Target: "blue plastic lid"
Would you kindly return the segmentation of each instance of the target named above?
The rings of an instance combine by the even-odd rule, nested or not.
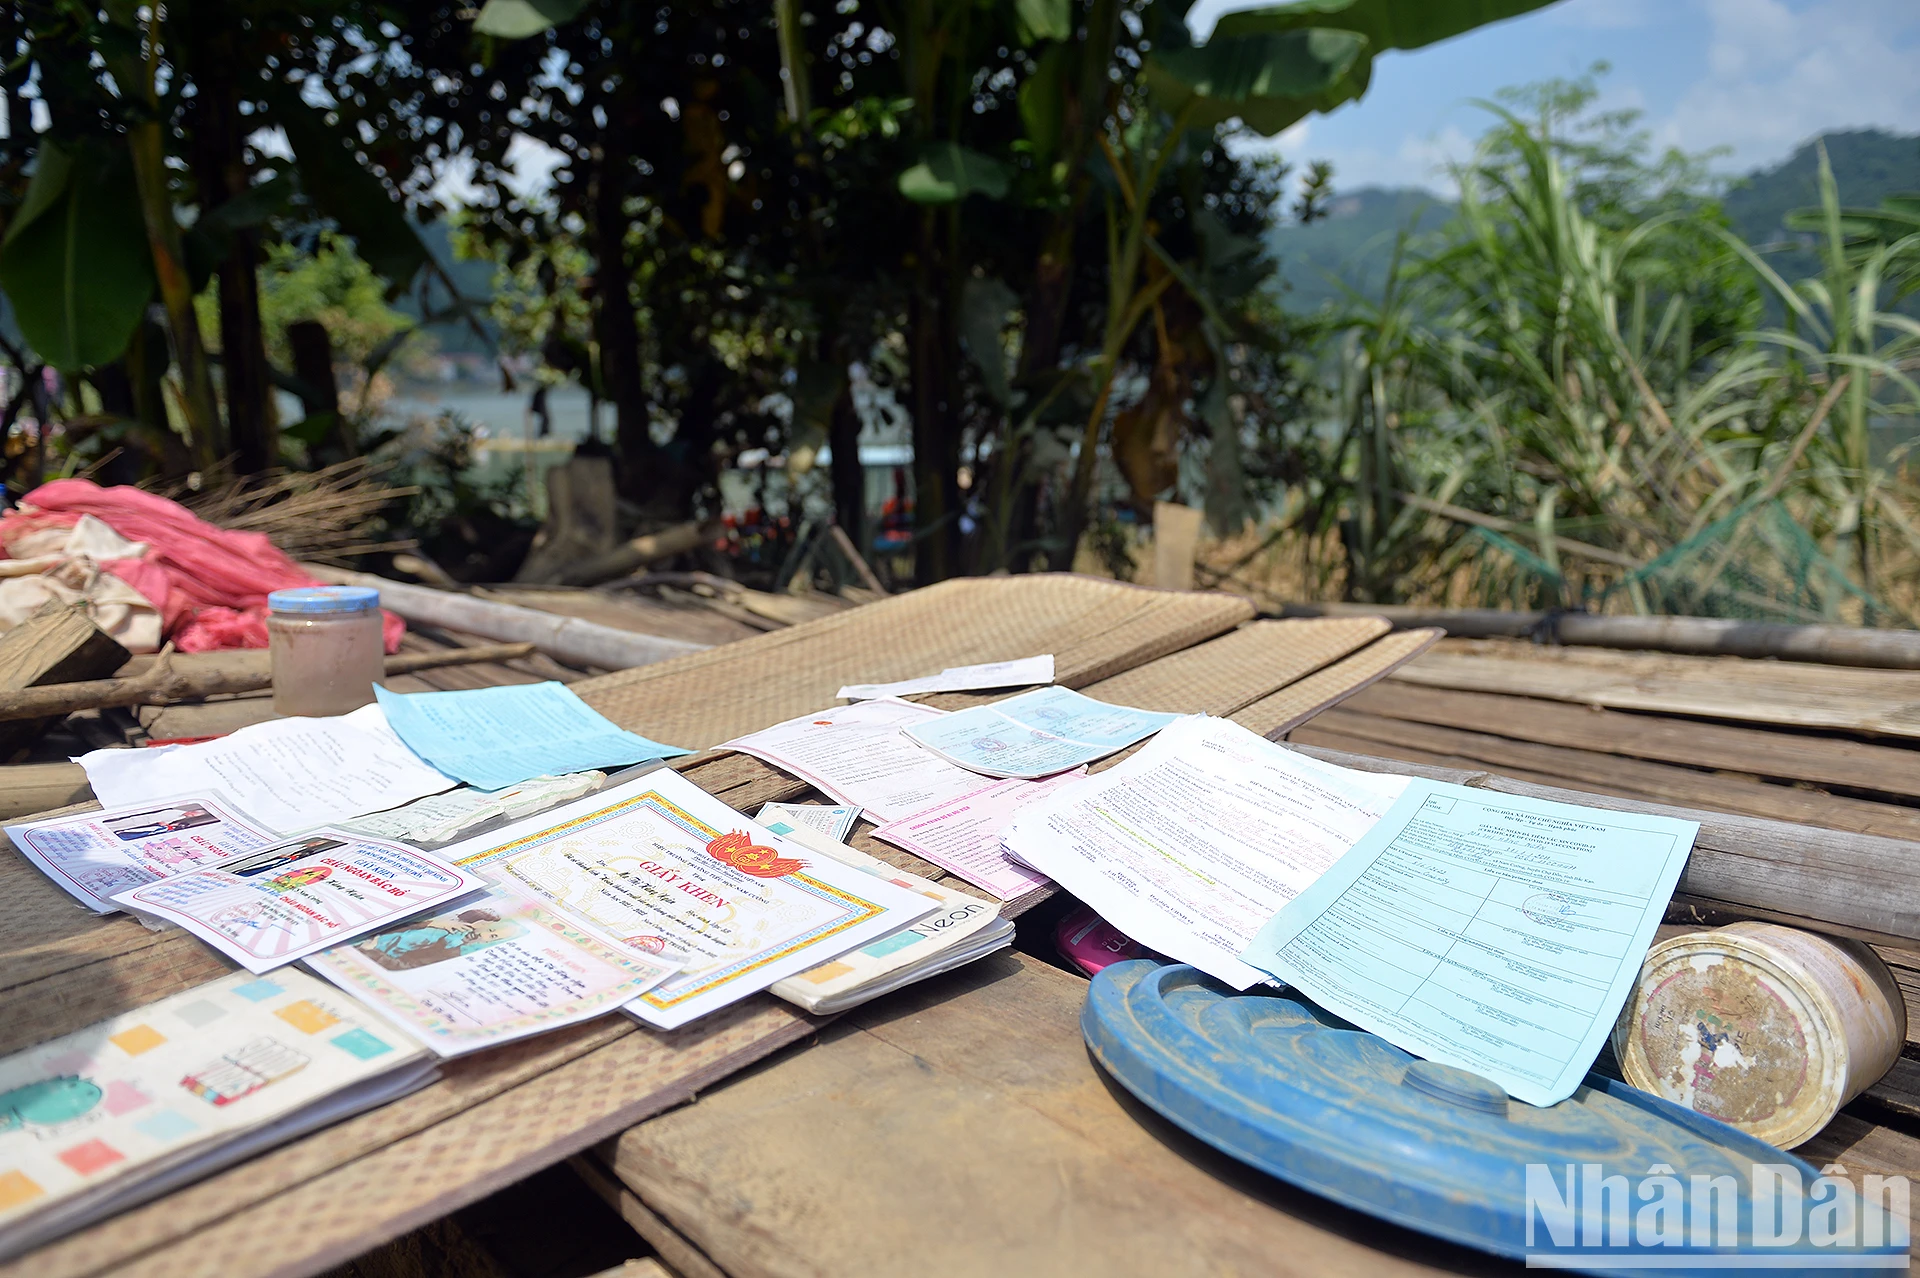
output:
[[[1595,1074],[1566,1101],[1544,1109],[1509,1099],[1498,1085],[1471,1072],[1416,1058],[1376,1036],[1356,1029],[1291,992],[1234,992],[1189,966],[1130,959],[1107,967],[1093,980],[1082,1016],[1082,1032],[1098,1064],[1144,1104],[1202,1141],[1262,1171],[1362,1212],[1480,1250],[1588,1273],[1645,1273],[1652,1255],[1664,1273],[1727,1273],[1730,1255],[1817,1259],[1822,1272],[1885,1271],[1871,1259],[1905,1251],[1890,1245],[1814,1246],[1812,1228],[1796,1228],[1783,1246],[1754,1245],[1755,1164],[1792,1172],[1808,1192],[1788,1207],[1805,1226],[1815,1197],[1816,1168],[1726,1124]],[[1702,1184],[1693,1177],[1733,1178],[1732,1246],[1722,1245],[1719,1220],[1705,1246],[1698,1235],[1647,1247],[1646,1190],[1693,1195]],[[1552,1188],[1567,1201],[1554,1231]],[[1604,1234],[1597,1248],[1586,1240],[1589,1223]],[[1625,1239],[1613,1230],[1616,1209]],[[1589,1218],[1591,1196],[1602,1210]]]
[[[303,615],[342,614],[358,613],[379,607],[379,591],[373,588],[358,586],[315,586],[272,591],[267,597],[270,610],[276,613]]]

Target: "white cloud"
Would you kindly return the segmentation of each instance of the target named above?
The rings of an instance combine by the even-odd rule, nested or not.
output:
[[[1712,33],[1707,52],[1708,74],[1684,93],[1668,118],[1655,124],[1656,140],[1694,151],[1720,146],[1731,148],[1729,166],[1739,170],[1774,161],[1812,135],[1834,129],[1875,126],[1906,132],[1920,126],[1920,80],[1912,72],[1920,53],[1920,29],[1916,29],[1911,0],[1827,0],[1797,8],[1776,0],[1703,0]]]

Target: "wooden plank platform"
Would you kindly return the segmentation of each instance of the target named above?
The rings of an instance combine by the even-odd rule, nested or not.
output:
[[[294,1278],[315,1273],[602,1140],[817,1029],[819,1023],[764,995],[668,1035],[615,1016],[462,1059],[444,1067],[443,1078],[413,1095],[257,1158],[0,1267],[0,1278],[89,1278],[110,1273]],[[1294,621],[1239,627],[1251,609],[1232,598],[1200,599],[1077,578],[1034,577],[1012,588],[1029,598],[1024,642],[1057,641],[1072,657],[1066,673],[1100,696],[1114,679],[1142,704],[1187,711],[1234,712],[1308,680],[1323,698],[1338,695],[1340,668],[1378,673],[1403,646],[1374,621]],[[225,960],[183,931],[151,932],[124,915],[99,918],[79,909],[12,849],[0,854],[0,1051],[16,1050],[209,981],[230,970]],[[728,695],[749,730],[778,721],[794,664],[822,678],[851,651],[876,651],[895,643],[897,620],[879,604],[762,636],[781,640],[776,659],[720,663],[741,681]],[[820,798],[803,783],[744,755],[709,754],[675,764],[694,782],[744,813],[769,800]],[[1005,629],[1003,617],[963,610],[934,634],[917,636],[914,674],[972,660]],[[517,664],[426,672],[459,686],[552,677],[552,671]],[[686,684],[649,677],[644,689],[692,706],[716,654],[700,654]],[[874,854],[939,880],[943,872],[868,838],[869,823],[855,841]],[[646,730],[630,708],[646,701],[615,696],[602,704],[624,725]],[[456,643],[459,637],[415,634],[409,644]],[[1045,897],[1037,892],[1005,909],[1015,916]],[[582,682],[624,689],[621,676]],[[1111,633],[1116,616],[1130,621],[1125,633]],[[886,678],[899,671],[889,667],[860,673]],[[808,704],[832,704],[831,690]]]
[[[747,1278],[893,1278],[906,1266],[937,1275],[1051,1274],[1264,1275],[1518,1273],[1522,1267],[1442,1244],[1349,1211],[1232,1163],[1164,1123],[1107,1082],[1088,1059],[1077,1024],[1087,982],[1026,956],[1003,954],[846,1015],[816,1046],[781,1058],[599,1147],[594,1156],[637,1206],[676,1237],[702,1261],[684,1272]]]

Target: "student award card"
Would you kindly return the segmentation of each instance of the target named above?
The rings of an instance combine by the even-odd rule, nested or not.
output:
[[[809,851],[736,812],[675,773],[660,771],[442,852],[462,867],[480,866],[500,884],[559,905],[610,938],[641,953],[684,953],[682,970],[627,1005],[627,1010],[648,1024],[670,1029],[920,920],[937,906],[932,900]]]
[[[114,895],[164,878],[213,865],[268,846],[276,838],[256,822],[241,815],[223,798],[207,793],[5,827],[14,845],[60,887],[96,913],[114,913],[120,908],[110,900]]]
[[[410,920],[305,960],[308,967],[401,1025],[443,1057],[455,1056],[608,1014],[669,976],[679,965],[679,955],[649,954],[609,944],[558,910],[502,887],[441,914]]]
[[[116,905],[176,923],[258,974],[485,887],[485,880],[417,850],[335,829],[322,829],[216,866],[185,873],[117,894]]]

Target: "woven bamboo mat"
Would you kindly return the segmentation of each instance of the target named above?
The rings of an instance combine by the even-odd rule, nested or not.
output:
[[[1390,630],[1390,623],[1384,618],[1350,617],[1342,618],[1256,621],[1231,633],[1102,680],[1083,689],[1087,695],[1108,703],[1161,712],[1226,716],[1356,651]]]
[[[1367,647],[1257,701],[1230,716],[1236,723],[1275,740],[1311,717],[1367,687],[1413,659],[1437,641],[1444,632],[1438,629],[1417,629],[1390,634]]]
[[[677,659],[575,683],[572,690],[615,723],[654,739],[698,750],[833,703],[839,687],[852,682],[881,682],[937,673],[941,668],[1053,653],[1058,683],[1077,688],[1224,633],[1254,616],[1253,606],[1236,596],[1162,591],[1094,578],[1046,574],[1014,577],[957,579],[815,621]]]

